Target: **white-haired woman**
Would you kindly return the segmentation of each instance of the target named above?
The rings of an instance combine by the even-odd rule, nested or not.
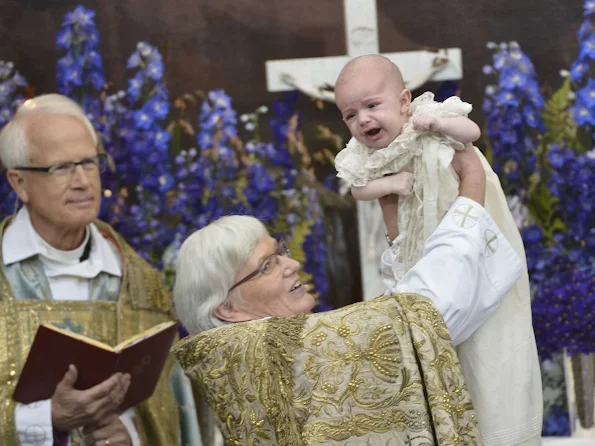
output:
[[[475,152],[467,148],[456,155],[453,166],[461,178],[460,195],[433,235],[426,240],[425,255],[390,294],[330,312],[308,315],[315,302],[299,279],[299,263],[292,259],[283,243],[272,238],[256,218],[236,216],[225,217],[190,235],[180,250],[174,294],[177,314],[192,336],[180,342],[173,350],[188,375],[199,387],[213,410],[226,440],[230,445],[259,444],[301,445],[306,444],[350,445],[405,444],[481,444],[472,405],[453,347],[469,337],[484,322],[522,272],[522,263],[482,206],[485,193],[485,173]],[[500,244],[493,256],[483,256],[485,231],[494,233]],[[394,223],[397,197],[386,197],[382,204],[386,223]],[[473,219],[473,224],[460,224],[459,212]]]

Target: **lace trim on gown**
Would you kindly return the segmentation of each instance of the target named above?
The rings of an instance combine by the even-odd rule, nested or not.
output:
[[[401,197],[399,204],[399,235],[393,242],[392,250],[395,259],[393,263],[393,274],[397,282],[421,258],[423,243],[427,235],[434,230],[442,216],[442,209],[450,201],[454,202],[458,193],[458,181],[450,165],[455,150],[464,148],[463,144],[450,137],[433,133],[419,133],[413,130],[412,118],[421,114],[426,114],[436,117],[447,117],[466,116],[472,111],[472,106],[457,97],[451,97],[440,103],[434,100],[434,93],[426,92],[412,102],[409,109],[410,119],[404,124],[401,134],[385,148],[377,149],[365,145],[352,138],[347,145],[334,159],[338,177],[344,179],[350,186],[363,187],[371,180],[406,169],[414,173],[415,181],[412,194],[407,197]]]

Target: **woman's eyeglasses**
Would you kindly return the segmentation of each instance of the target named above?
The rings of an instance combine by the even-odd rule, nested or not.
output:
[[[259,275],[267,275],[271,273],[274,268],[279,262],[279,256],[282,256],[291,258],[291,254],[286,244],[283,240],[279,240],[278,242],[276,251],[265,259],[258,269],[249,274],[245,277],[232,286],[229,291],[231,291],[242,284],[254,278]]]

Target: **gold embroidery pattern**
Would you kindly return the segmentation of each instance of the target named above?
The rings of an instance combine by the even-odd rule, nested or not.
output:
[[[306,445],[379,444],[436,445],[482,445],[471,402],[449,334],[440,314],[428,299],[417,295],[395,294],[325,313],[236,324],[208,331],[178,344],[173,351],[190,378],[199,385],[209,404],[217,415],[220,427],[229,445]]]
[[[0,413],[0,438],[8,445],[15,445],[19,444],[14,417],[14,403],[12,396],[17,380],[17,375],[20,371],[17,367],[17,356],[16,347],[18,343],[17,334],[17,319],[12,304],[12,299],[7,301],[0,299],[0,316],[4,316],[0,320],[0,403],[2,406]],[[4,296],[8,288],[5,282],[0,281],[0,294]]]
[[[283,446],[293,446],[302,445],[299,428],[292,405],[293,391],[292,361],[296,350],[300,348],[300,335],[307,315],[288,318],[273,318],[269,320],[238,324],[217,328],[183,341],[174,347],[172,351],[190,378],[196,382],[216,416],[227,443],[232,446],[277,444]]]
[[[381,433],[393,430],[404,432],[421,432],[430,425],[426,410],[419,411],[419,406],[423,404],[423,390],[415,374],[416,364],[401,354],[400,339],[394,335],[395,331],[403,336],[406,332],[405,323],[402,318],[392,320],[376,301],[364,305],[358,304],[333,312],[311,318],[303,335],[304,349],[303,353],[311,371],[306,375],[310,380],[299,379],[300,394],[312,395],[308,405],[310,413],[303,432],[304,444],[319,444],[331,440],[342,441],[371,432]],[[327,340],[321,345],[316,341],[322,338]],[[298,356],[296,364],[301,363]]]
[[[368,438],[369,433],[381,434],[375,441],[388,441],[395,438],[405,444],[438,444],[442,445],[479,444],[479,437],[471,403],[447,330],[440,315],[428,299],[414,295],[383,296],[364,304],[357,304],[332,312],[312,316],[306,324],[303,336],[304,350],[296,357],[297,395],[312,395],[302,401],[309,409],[309,415],[303,429],[304,444],[336,444],[354,437]],[[298,374],[301,367],[306,371],[303,375]]]
[[[482,444],[481,438],[470,395],[462,373],[456,352],[451,342],[449,333],[441,315],[429,299],[417,295],[406,294],[396,295],[405,311],[421,371],[431,414],[436,430],[437,444],[444,445],[478,446]]]
[[[165,321],[175,320],[171,294],[165,285],[159,272],[147,264],[117,232],[104,222],[96,219],[95,223],[100,231],[114,241],[119,247],[125,260],[120,295],[118,302],[118,330],[119,340],[126,339],[141,331]],[[170,446],[179,442],[179,416],[178,407],[171,389],[169,380],[176,361],[171,355],[167,361],[157,386],[152,397],[135,407],[136,422],[141,436],[141,443],[159,446]]]

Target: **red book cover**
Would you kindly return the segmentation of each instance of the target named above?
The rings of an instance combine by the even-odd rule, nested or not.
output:
[[[140,403],[152,395],[164,366],[177,331],[177,322],[166,322],[143,332],[113,347],[90,338],[57,328],[51,325],[41,325],[38,330],[13,395],[15,401],[26,404],[51,398],[57,385],[61,380],[71,364],[75,365],[79,373],[75,388],[81,390],[86,390],[104,381],[117,372],[127,373],[131,374],[131,383],[125,398],[118,410],[123,411]]]

